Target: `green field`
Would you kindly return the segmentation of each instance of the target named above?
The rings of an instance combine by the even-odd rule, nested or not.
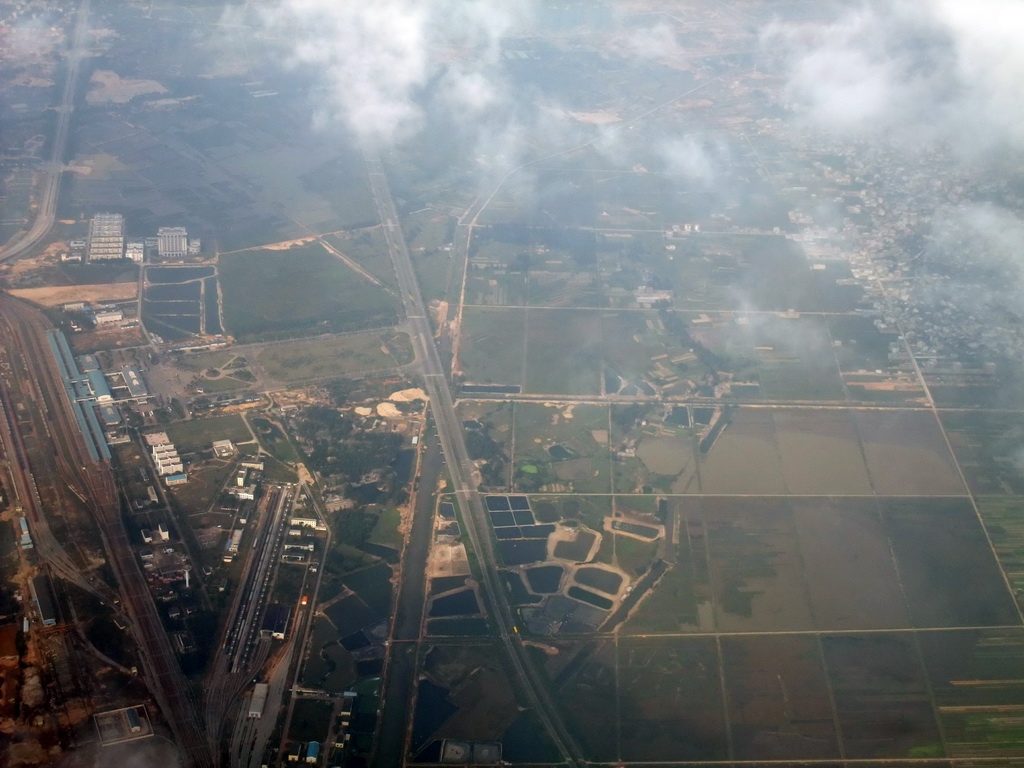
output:
[[[532,403],[517,403],[515,409],[515,453],[513,457],[515,489],[524,492],[550,491],[563,492],[569,490],[582,493],[609,493],[611,464],[608,448],[608,408],[599,406],[580,405],[564,408]]]
[[[390,368],[411,362],[412,355],[410,342],[406,334],[391,335],[371,332],[295,342],[270,346],[257,353],[256,358],[268,377],[280,382],[288,383],[327,378]]]
[[[399,302],[397,297],[356,272],[317,242],[284,250],[254,250],[221,255],[219,262],[225,321],[229,332],[237,338],[245,340],[274,339],[377,327],[394,323],[399,316]]]
[[[191,451],[208,448],[214,440],[228,439],[236,442],[246,442],[252,440],[252,435],[246,427],[242,417],[236,413],[188,420],[174,423],[167,426],[165,430],[170,440],[181,451]]]

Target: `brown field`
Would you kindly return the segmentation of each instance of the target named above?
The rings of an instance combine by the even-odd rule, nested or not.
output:
[[[120,104],[126,103],[136,96],[152,93],[162,94],[167,92],[167,88],[153,80],[123,78],[111,70],[97,70],[91,75],[90,88],[86,95],[86,103],[93,104],[113,103]]]
[[[32,288],[14,289],[9,292],[13,295],[43,306],[50,307],[73,301],[103,302],[132,300],[137,297],[137,282],[123,282],[121,283],[76,285],[70,286],[49,286]]]
[[[838,745],[831,705],[816,638],[807,636],[764,636],[760,637],[727,637],[722,639],[722,660],[728,696],[728,710],[735,757],[739,759],[816,759],[838,757]]]

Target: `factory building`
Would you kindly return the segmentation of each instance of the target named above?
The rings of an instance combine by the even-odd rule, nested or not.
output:
[[[44,626],[54,626],[57,622],[57,618],[51,582],[49,577],[45,575],[40,575],[33,578],[29,585],[33,602]]]
[[[158,255],[162,258],[183,258],[188,252],[188,243],[187,232],[184,227],[160,227],[157,234],[157,245]]]
[[[264,710],[269,689],[268,685],[264,683],[257,683],[254,688],[250,702],[248,712],[248,719],[261,719]]]
[[[288,606],[279,604],[270,604],[267,607],[260,630],[262,636],[268,636],[274,639],[281,640],[285,639],[290,617],[290,609]]]
[[[88,239],[88,261],[99,261],[124,258],[124,219],[121,214],[109,213],[102,213],[93,217],[90,223]]]

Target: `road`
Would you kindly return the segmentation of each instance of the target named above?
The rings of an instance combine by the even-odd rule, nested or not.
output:
[[[75,24],[70,38],[71,45],[67,55],[67,68],[61,102],[57,109],[57,123],[53,141],[50,161],[42,171],[46,175],[41,192],[32,226],[26,231],[16,234],[0,251],[0,262],[12,260],[33,249],[48,233],[54,221],[63,171],[63,162],[69,136],[80,64],[87,54],[88,17],[90,9],[90,0],[82,0],[77,10]]]
[[[448,466],[469,542],[478,556],[481,566],[481,592],[498,629],[498,636],[504,646],[515,677],[514,683],[522,693],[525,701],[540,719],[561,755],[575,765],[585,764],[581,751],[570,735],[549,693],[542,675],[534,666],[516,629],[514,613],[508,604],[498,573],[482,498],[478,492],[479,478],[469,456],[433,335],[383,166],[378,157],[368,157],[366,163],[371,190],[378,210],[382,228],[396,273],[418,363],[443,451],[448,460]]]

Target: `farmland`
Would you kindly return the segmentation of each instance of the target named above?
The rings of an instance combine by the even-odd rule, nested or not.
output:
[[[222,254],[219,263],[226,330],[236,337],[245,340],[266,340],[372,328],[389,325],[396,321],[398,299],[393,293],[356,272],[317,242],[282,250],[255,250]]]

